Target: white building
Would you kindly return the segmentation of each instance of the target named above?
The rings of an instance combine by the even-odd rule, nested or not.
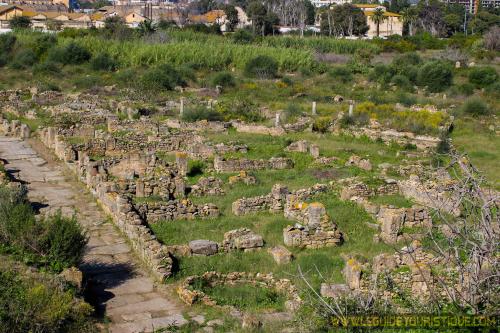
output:
[[[353,2],[351,1],[353,0],[311,0],[311,2],[314,6],[319,8],[320,7],[335,5],[340,5]]]

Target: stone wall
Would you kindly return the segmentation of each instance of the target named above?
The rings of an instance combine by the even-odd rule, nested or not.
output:
[[[225,193],[222,187],[224,182],[220,179],[212,176],[209,177],[201,177],[195,185],[191,186],[191,190],[190,194],[194,196],[217,195],[224,195]]]
[[[136,210],[145,222],[149,224],[158,222],[159,221],[169,221],[181,219],[187,219],[189,220],[197,218],[214,218],[219,216],[219,209],[212,203],[197,205],[192,203],[191,200],[184,199],[182,200],[172,200],[165,202],[157,202],[143,203],[134,205]]]
[[[298,198],[300,200],[306,200],[318,194],[328,191],[329,187],[325,184],[317,184],[309,188],[304,189],[300,189],[291,193],[287,187],[279,184],[275,184],[272,189],[271,193],[266,195],[248,198],[241,198],[232,203],[232,212],[238,216],[261,211],[279,212],[284,210],[288,197]]]
[[[7,136],[11,136],[23,139],[25,139],[29,138],[31,134],[31,130],[30,129],[27,125],[22,123],[18,120],[13,120],[9,122],[7,119],[2,119],[1,114],[0,117],[0,132],[5,135]]]
[[[288,246],[304,248],[316,248],[336,246],[342,244],[343,240],[343,235],[337,228],[336,224],[331,221],[324,206],[320,203],[314,203],[308,204],[299,201],[289,200],[286,206],[284,213],[285,217],[299,221],[293,226],[288,226],[283,230],[284,244]]]
[[[275,279],[272,274],[238,272],[234,272],[225,274],[216,272],[207,272],[200,276],[193,276],[186,278],[178,288],[177,292],[181,300],[187,304],[191,305],[197,303],[202,303],[209,306],[217,306],[216,302],[200,290],[196,289],[195,286],[202,285],[212,288],[218,286],[228,286],[244,284],[262,287],[276,290],[277,292],[282,293],[286,296],[285,308],[289,311],[294,311],[298,309],[302,303],[298,290],[288,279]]]
[[[233,159],[226,160],[218,156],[216,156],[214,160],[214,169],[218,172],[224,172],[247,171],[252,170],[275,169],[280,170],[293,168],[294,163],[292,159],[286,158],[272,158],[268,160]]]
[[[231,124],[236,130],[238,132],[244,133],[261,134],[275,136],[280,136],[286,134],[285,130],[281,127],[267,127],[263,125],[248,124],[243,122],[235,121],[234,120]]]

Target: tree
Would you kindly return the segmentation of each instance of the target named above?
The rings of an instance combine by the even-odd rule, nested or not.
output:
[[[441,36],[446,34],[446,25],[444,21],[444,4],[438,0],[429,0],[420,2],[417,7],[418,11],[419,22],[423,30],[427,31],[433,36]]]
[[[232,31],[236,28],[239,22],[238,12],[235,7],[236,6],[231,5],[227,5],[226,7],[225,5],[224,11],[226,15],[226,24],[227,30]]]
[[[331,10],[326,10],[321,16],[320,30],[324,34],[338,36],[344,36],[363,35],[367,32],[369,28],[367,24],[366,17],[360,9],[350,4],[346,4],[342,5],[336,6]]]
[[[29,18],[25,16],[15,16],[10,20],[9,24],[12,29],[26,29],[31,27],[31,22]]]
[[[408,7],[410,8],[405,8],[401,13],[402,19],[404,23],[408,26],[408,32],[410,36],[413,36],[414,32],[414,25],[416,22],[418,18],[418,14],[414,7]]]
[[[156,33],[157,28],[156,24],[151,21],[153,20],[145,20],[139,24],[138,28],[142,36],[147,36],[153,34],[155,31]]]
[[[384,22],[387,18],[385,15],[384,11],[383,9],[379,7],[380,8],[376,8],[372,15],[370,19],[376,24],[376,32],[378,38],[380,34],[380,24]]]
[[[489,30],[491,27],[500,25],[500,16],[496,15],[484,10],[480,10],[473,18],[470,23],[470,27],[472,28],[473,32],[482,33]]]
[[[267,14],[267,10],[265,6],[261,3],[257,1],[254,1],[248,5],[247,13],[252,22],[252,26],[254,34],[255,34],[257,30],[262,30],[262,35],[263,35],[265,19]]]

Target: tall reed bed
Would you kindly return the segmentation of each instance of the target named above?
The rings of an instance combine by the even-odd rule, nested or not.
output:
[[[322,53],[353,54],[360,49],[368,49],[376,53],[380,51],[379,47],[369,41],[361,40],[357,40],[337,39],[329,37],[306,37],[302,38],[295,36],[272,36],[261,39],[260,43],[262,46],[286,48],[301,49],[307,49]]]
[[[266,55],[276,59],[282,71],[295,71],[301,68],[313,69],[316,65],[312,51],[306,50],[300,50],[288,48],[270,47],[258,47],[250,45],[239,45],[231,43],[217,43],[188,41],[172,42],[160,44],[150,44],[138,40],[132,41],[121,41],[107,40],[92,36],[86,36],[78,39],[60,38],[59,43],[64,44],[73,41],[88,49],[94,54],[101,52],[106,52],[116,58],[122,66],[130,66],[153,65],[159,63],[169,63],[179,65],[188,64],[203,68],[218,70],[233,66],[242,69],[249,60],[257,56]]]

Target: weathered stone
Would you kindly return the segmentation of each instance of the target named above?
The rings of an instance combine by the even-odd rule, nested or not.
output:
[[[342,272],[346,280],[347,284],[351,289],[355,290],[360,288],[361,276],[361,272],[362,268],[361,263],[359,263],[356,259],[352,258],[351,258],[346,261],[346,262],[345,266]]]
[[[335,298],[344,297],[348,296],[351,292],[351,289],[345,284],[334,284],[322,283],[320,289],[320,295],[323,297]]]
[[[83,274],[79,269],[75,267],[71,267],[64,270],[60,274],[61,277],[66,281],[72,284],[78,288],[79,289],[83,288],[82,287],[83,278]]]
[[[397,264],[396,260],[393,255],[382,253],[382,254],[375,256],[373,259],[372,269],[374,273],[381,273],[385,271],[390,271],[396,268]]]
[[[246,228],[241,228],[239,229],[233,230],[225,233],[224,235],[223,246],[226,251],[235,250],[247,250],[261,248],[264,244],[263,238],[252,231]]]
[[[189,242],[189,246],[193,254],[199,255],[203,255],[207,256],[215,254],[218,252],[218,244],[215,242],[208,240],[196,240]]]
[[[293,258],[293,254],[287,249],[283,246],[279,245],[271,248],[270,247],[268,251],[272,256],[273,258],[279,265],[283,264],[287,264],[291,262]]]

